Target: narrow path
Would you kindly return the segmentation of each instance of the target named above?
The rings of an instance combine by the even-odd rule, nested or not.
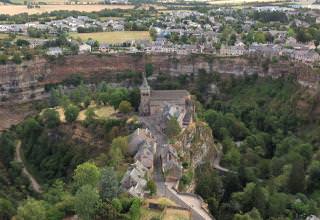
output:
[[[221,149],[220,148],[217,154],[217,157],[214,159],[213,164],[213,168],[219,171],[228,173],[237,174],[237,172],[226,168],[221,166],[220,163],[223,153],[222,152],[222,146]]]
[[[23,168],[22,173],[23,171],[23,174],[27,176],[27,177],[30,181],[32,187],[34,191],[38,193],[42,193],[41,187],[36,180],[28,171],[25,166],[21,156],[21,140],[18,140],[17,144],[16,145],[16,160],[22,164]]]
[[[219,150],[217,154],[217,156],[214,161],[213,163],[213,167],[218,170],[224,172],[230,172],[230,170],[221,166],[220,167],[220,163],[222,155],[222,150]]]

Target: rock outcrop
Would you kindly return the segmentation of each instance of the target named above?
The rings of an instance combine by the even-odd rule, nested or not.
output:
[[[261,76],[270,76],[276,78],[285,75],[293,76],[301,85],[313,88],[317,88],[320,80],[320,75],[317,70],[301,63],[290,63],[290,61],[281,60],[276,63],[270,63],[266,65],[263,60],[255,58],[239,57],[216,57],[209,55],[177,55],[159,54],[155,55],[137,54],[117,54],[104,56],[92,55],[78,55],[65,57],[61,60],[52,61],[48,61],[42,58],[37,58],[32,61],[25,62],[19,65],[12,64],[4,65],[0,65],[0,100],[21,101],[27,101],[31,99],[40,98],[44,95],[44,86],[48,84],[57,83],[61,82],[72,74],[81,74],[85,79],[108,80],[116,79],[118,73],[129,71],[137,71],[141,72],[145,70],[145,65],[149,63],[153,65],[155,74],[160,73],[169,74],[175,76],[183,74],[189,75],[198,73],[200,69],[204,69],[208,72],[218,72],[227,77],[232,75],[257,74]]]
[[[205,162],[209,162],[212,164],[218,155],[218,152],[221,150],[215,142],[213,137],[211,128],[207,124],[203,122],[198,121],[189,125],[182,133],[178,136],[176,144],[174,145],[177,150],[179,155],[183,160],[188,162],[192,168],[195,168],[201,164]]]

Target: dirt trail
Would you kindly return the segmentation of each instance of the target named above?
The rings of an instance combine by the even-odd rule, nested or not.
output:
[[[21,156],[21,142],[19,139],[16,145],[16,160],[22,164],[23,168],[22,172],[23,172],[24,176],[25,174],[30,181],[33,189],[33,190],[38,193],[42,193],[41,187],[34,177],[29,173],[25,166]]]

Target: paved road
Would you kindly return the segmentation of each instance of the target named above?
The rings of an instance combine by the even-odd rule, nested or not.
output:
[[[172,197],[170,198],[177,202],[179,202],[177,199],[183,202],[183,205],[185,208],[189,208],[192,212],[192,218],[198,220],[212,220],[213,218],[209,215],[207,211],[205,211],[202,207],[202,201],[194,194],[195,195],[180,194],[172,188],[175,184],[176,183],[167,183],[166,182],[167,190],[170,191],[170,195],[173,195],[174,197],[173,199]]]
[[[156,127],[156,118],[154,117],[140,117],[139,119],[151,132],[153,136],[156,140],[157,141],[157,145],[154,163],[154,167],[153,178],[157,186],[157,195],[160,196],[165,196],[165,181],[162,172],[161,167],[160,154],[160,150],[163,145],[163,144],[167,143],[167,139],[161,130],[157,125]]]
[[[201,208],[202,202],[198,198],[194,196],[184,195],[179,194],[171,188],[176,184],[172,183],[165,182],[162,172],[160,157],[160,150],[163,145],[168,143],[168,139],[166,136],[157,125],[156,117],[140,117],[140,121],[149,129],[156,140],[158,145],[155,157],[153,177],[155,181],[157,188],[157,195],[167,197],[175,201],[175,202],[180,201],[183,203],[184,207],[190,208],[193,213],[200,217],[195,219],[208,220],[212,219],[208,213]]]
[[[30,181],[32,187],[35,192],[42,193],[41,187],[36,180],[28,171],[25,166],[21,156],[21,142],[19,139],[16,145],[16,160],[22,164],[23,168],[22,173],[23,171],[23,174],[27,176],[27,177]]]

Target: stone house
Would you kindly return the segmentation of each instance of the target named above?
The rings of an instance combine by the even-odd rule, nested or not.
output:
[[[37,46],[42,46],[49,40],[43,39],[28,39],[29,44],[30,42],[29,47],[33,49],[34,48],[39,47]]]
[[[153,171],[154,157],[154,153],[156,153],[152,151],[152,145],[151,147],[148,143],[144,143],[140,148],[134,157],[135,161],[139,161],[145,168],[147,168],[149,173],[152,173]]]
[[[176,118],[178,123],[181,128],[187,127],[193,120],[192,114],[194,111],[192,101],[190,100],[191,101],[187,101],[186,107],[184,108],[180,106],[174,105],[167,103],[164,108],[161,116],[161,120],[160,127],[163,129],[161,130],[165,130],[167,122],[172,118]]]
[[[128,140],[128,151],[131,156],[134,156],[139,150],[141,148],[145,147],[146,143],[152,153],[155,153],[157,144],[156,143],[151,133],[148,129],[137,128],[129,137]]]
[[[162,166],[162,170],[165,177],[166,182],[174,181],[173,182],[180,180],[180,177],[181,179],[183,169],[178,157],[178,155],[176,149],[170,145],[163,145],[161,149],[160,155],[160,159]]]
[[[320,61],[320,55],[314,51],[312,50],[296,50],[291,54],[291,58],[292,58],[299,61],[306,63],[312,64]]]
[[[148,170],[138,161],[135,162],[135,163],[131,165],[125,174],[120,183],[121,184],[121,188],[127,192],[132,196],[143,198],[145,193],[145,189],[147,184],[147,182],[146,178]]]
[[[244,46],[228,46],[222,45],[220,49],[220,55],[225,56],[241,56],[245,54],[246,50]]]

